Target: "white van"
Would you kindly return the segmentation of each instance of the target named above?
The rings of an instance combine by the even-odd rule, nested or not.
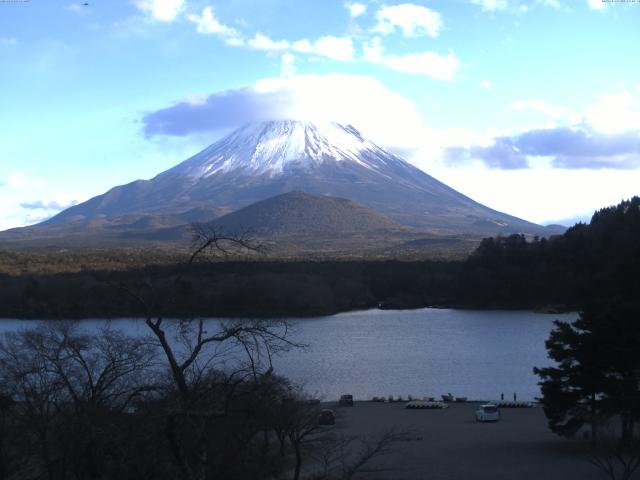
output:
[[[493,404],[485,404],[479,406],[475,413],[476,421],[481,422],[497,422],[500,418],[500,414],[497,405]]]

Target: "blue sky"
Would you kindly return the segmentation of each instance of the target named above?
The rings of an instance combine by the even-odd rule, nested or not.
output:
[[[640,193],[640,64],[637,47],[640,42],[640,2],[609,3],[598,0],[430,0],[426,1],[182,0],[89,0],[87,6],[69,1],[33,0],[22,3],[0,3],[0,229],[35,223],[72,204],[138,178],[149,178],[190,156],[244,122],[269,118],[320,118],[352,123],[372,138],[458,190],[491,207],[541,223],[584,218],[595,209]]]

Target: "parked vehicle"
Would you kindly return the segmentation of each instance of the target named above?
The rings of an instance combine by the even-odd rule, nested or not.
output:
[[[319,422],[318,420],[319,425],[334,425],[335,423],[335,415],[332,409],[323,409],[320,414],[319,417]]]
[[[493,404],[485,404],[479,406],[475,413],[476,421],[481,422],[497,422],[500,418],[500,414],[497,405]]]
[[[340,396],[339,402],[338,402],[340,406],[349,406],[353,407],[354,403],[353,396],[348,394],[347,394]]]

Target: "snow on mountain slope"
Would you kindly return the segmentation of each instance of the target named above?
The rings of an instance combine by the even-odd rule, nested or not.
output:
[[[390,155],[376,145],[366,139],[353,127],[331,122],[322,124],[291,120],[287,121],[272,121],[246,125],[182,163],[164,173],[182,175],[198,179],[208,177],[217,173],[224,173],[234,171],[247,175],[259,175],[266,174],[272,177],[295,171],[312,169],[329,159],[339,162],[350,161],[374,171],[378,169],[377,164],[367,161],[366,157],[382,157]]]

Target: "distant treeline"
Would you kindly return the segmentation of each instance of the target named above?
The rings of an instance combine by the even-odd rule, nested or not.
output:
[[[582,305],[599,300],[614,301],[618,300],[635,301],[640,297],[640,198],[636,197],[615,206],[602,209],[593,214],[590,224],[578,223],[560,236],[527,242],[524,237],[516,235],[504,238],[485,238],[476,251],[464,264],[460,280],[464,282],[464,287],[457,291],[464,303],[483,305],[483,298],[489,304],[512,306],[543,304]]]
[[[529,240],[520,235],[484,239],[475,252],[465,261],[213,261],[202,261],[189,265],[175,257],[173,262],[154,261],[152,265],[142,265],[145,256],[141,254],[132,267],[113,270],[85,268],[77,272],[0,275],[0,317],[41,318],[123,317],[145,315],[138,297],[172,317],[203,316],[251,316],[314,315],[362,308],[410,308],[426,306],[447,306],[469,308],[575,308],[593,299],[640,298],[640,198],[635,197],[616,206],[603,209],[595,213],[589,225],[579,223],[560,236]]]

